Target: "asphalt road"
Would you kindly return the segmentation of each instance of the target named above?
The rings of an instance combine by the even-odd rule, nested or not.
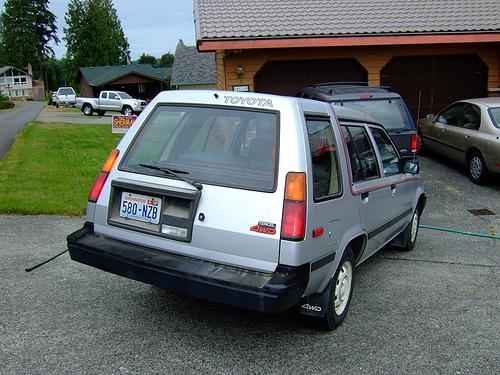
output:
[[[387,249],[357,268],[354,294],[347,320],[336,331],[325,333],[292,311],[277,315],[267,315],[224,306],[173,294],[157,288],[100,271],[71,261],[67,254],[28,274],[23,269],[65,249],[65,236],[82,225],[84,218],[0,216],[0,374],[436,374],[500,374],[499,266],[500,262],[500,241],[421,229],[415,250],[407,254]],[[484,232],[500,218],[500,182],[483,188],[473,185],[462,170],[453,165],[424,158],[422,164],[429,200],[421,223]],[[467,211],[474,208],[488,208],[497,215],[478,218]]]
[[[27,124],[36,118],[44,106],[44,102],[23,101],[25,102],[16,102],[16,105],[14,109],[0,114],[0,159],[2,159],[5,154],[9,149],[13,142],[14,138],[21,129]]]

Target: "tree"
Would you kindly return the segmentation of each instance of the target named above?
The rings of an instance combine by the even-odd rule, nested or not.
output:
[[[168,53],[163,54],[160,59],[159,67],[172,67],[173,65],[174,60],[174,56],[172,53],[166,52]]]
[[[43,76],[44,66],[46,59],[53,56],[54,52],[48,43],[53,42],[57,44],[59,41],[57,34],[56,17],[48,8],[49,0],[7,0],[5,3],[5,11],[1,16],[1,50],[6,62],[21,69],[26,69],[27,64],[32,64],[34,68],[34,74],[35,78]]]
[[[130,57],[129,45],[121,26],[121,23],[111,0],[70,0],[66,14],[65,19],[67,26],[64,30],[64,38],[67,48],[67,57],[70,61],[75,72],[79,67],[92,66],[126,64]]]
[[[138,61],[139,64],[150,64],[154,67],[158,67],[158,63],[156,57],[153,56],[148,54],[143,53],[139,58]]]

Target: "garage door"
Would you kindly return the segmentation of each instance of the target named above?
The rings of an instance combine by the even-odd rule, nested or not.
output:
[[[348,81],[367,82],[367,71],[354,59],[334,59],[331,60],[280,61],[267,62],[254,77],[255,89],[256,92],[286,95],[294,95],[301,89],[318,83]]]
[[[488,68],[477,55],[448,55],[442,56],[394,57],[381,71],[381,84],[389,86],[395,91],[402,94],[415,119],[417,115],[420,95],[420,108],[419,117],[421,118],[430,113],[436,113],[454,101],[469,98],[487,96],[487,86]]]

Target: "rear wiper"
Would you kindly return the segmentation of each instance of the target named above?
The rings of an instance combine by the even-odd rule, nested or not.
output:
[[[196,188],[196,189],[201,191],[203,187],[204,186],[200,183],[184,177],[179,175],[180,174],[189,174],[189,172],[180,170],[172,169],[167,168],[167,167],[156,164],[149,164],[139,163],[140,166],[147,168],[161,171],[169,175],[171,175],[191,185]]]

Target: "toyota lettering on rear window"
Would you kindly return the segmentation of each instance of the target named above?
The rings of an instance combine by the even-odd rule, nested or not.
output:
[[[155,175],[188,180],[195,183],[203,183],[261,191],[275,191],[275,174],[277,163],[278,116],[277,112],[222,108],[166,105],[157,107],[143,127],[139,135],[124,158],[121,169],[132,172]],[[177,176],[163,172],[166,168],[176,173]]]

